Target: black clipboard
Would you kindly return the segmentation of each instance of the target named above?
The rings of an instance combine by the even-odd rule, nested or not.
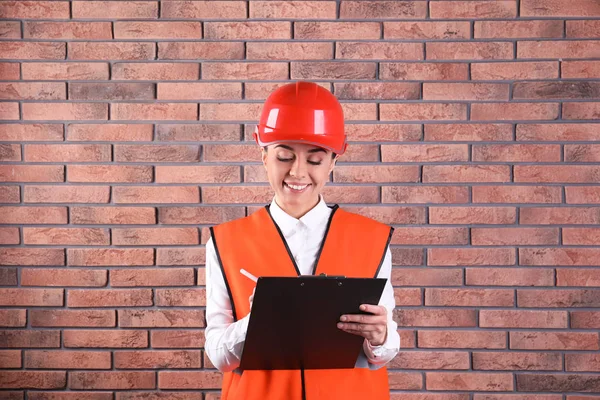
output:
[[[334,369],[354,368],[365,338],[339,330],[336,326],[342,314],[368,314],[359,310],[361,304],[378,304],[387,279],[373,278],[351,278],[326,276],[301,276],[299,277],[262,277],[258,279],[240,365],[240,370],[313,369]]]

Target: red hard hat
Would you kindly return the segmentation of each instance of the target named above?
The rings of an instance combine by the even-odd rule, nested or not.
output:
[[[328,149],[337,154],[343,154],[347,146],[344,128],[344,120],[342,108],[336,97],[327,90],[312,82],[297,82],[284,85],[272,92],[265,102],[259,122],[254,134],[257,143],[262,146],[283,142],[293,142],[310,144]]]

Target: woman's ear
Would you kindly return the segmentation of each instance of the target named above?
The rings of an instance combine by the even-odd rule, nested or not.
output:
[[[334,158],[331,161],[330,169],[329,170],[329,174],[331,174],[334,168],[339,157],[339,156],[337,153]]]
[[[266,165],[268,154],[267,149],[266,147],[262,147],[261,150],[261,159],[264,167],[266,170]]]

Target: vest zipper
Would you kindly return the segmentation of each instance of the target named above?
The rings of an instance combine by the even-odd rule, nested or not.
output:
[[[302,367],[301,371],[301,375],[302,393],[302,400],[306,400],[305,380],[305,378],[304,370]]]

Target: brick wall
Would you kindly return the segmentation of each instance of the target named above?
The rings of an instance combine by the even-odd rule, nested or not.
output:
[[[389,368],[394,400],[600,400],[600,123],[600,2],[596,0],[412,1],[0,1],[0,155],[0,326],[0,399],[61,400],[217,399],[221,378],[204,355],[204,268],[207,227],[248,213],[272,199],[250,134],[266,95],[286,80],[314,80],[331,89],[343,101],[351,144],[325,191],[326,199],[396,226],[392,244],[398,320],[403,349]]]

